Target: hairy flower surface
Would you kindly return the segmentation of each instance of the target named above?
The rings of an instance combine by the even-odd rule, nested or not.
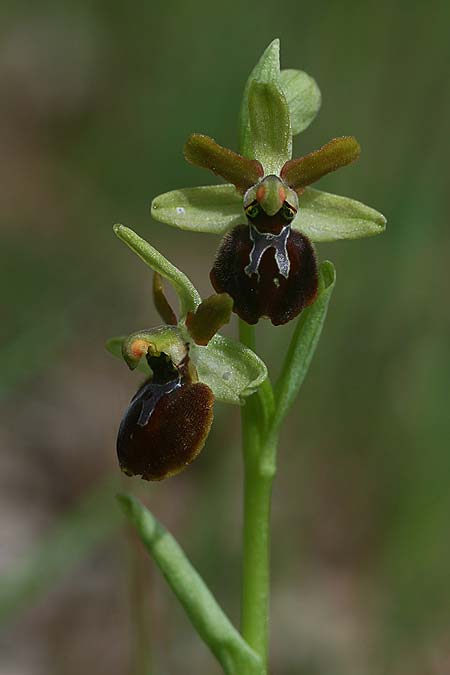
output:
[[[211,271],[211,281],[216,292],[227,292],[233,298],[233,310],[248,323],[254,324],[262,317],[269,317],[275,325],[287,323],[316,300],[318,285],[318,267],[313,242],[371,236],[384,231],[386,220],[380,213],[354,200],[318,191],[308,187],[323,176],[356,160],[361,149],[355,138],[348,136],[333,139],[321,148],[300,158],[292,159],[292,135],[304,130],[314,118],[320,106],[320,93],[313,79],[301,71],[280,71],[278,41],[274,41],[268,48],[251,74],[246,86],[241,114],[241,154],[219,145],[213,138],[200,134],[191,134],[183,152],[190,163],[210,170],[227,181],[226,185],[182,189],[169,192],[154,198],[151,211],[154,218],[179,228],[224,235]]]
[[[231,318],[232,300],[227,294],[213,295],[202,302],[198,293],[188,278],[138,235],[124,226],[115,226],[116,234],[154,270],[153,287],[154,303],[165,324],[155,328],[136,331],[127,337],[113,338],[106,344],[110,352],[123,358],[131,370],[138,369],[148,377],[139,387],[124,414],[118,431],[117,452],[121,469],[128,475],[137,475],[147,480],[161,480],[181,472],[198,456],[204,445],[213,420],[213,406],[216,399],[227,403],[240,404],[255,391],[267,375],[266,366],[250,349],[228,338],[218,335],[217,331]],[[181,314],[179,320],[165,297],[162,280],[163,276],[171,282],[179,297]]]

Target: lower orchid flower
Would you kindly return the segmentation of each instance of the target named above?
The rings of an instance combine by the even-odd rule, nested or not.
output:
[[[230,318],[233,300],[226,294],[213,295],[202,302],[198,293],[186,276],[130,229],[120,225],[115,227],[116,234],[154,270],[153,295],[155,306],[166,324],[153,329],[137,331],[125,338],[113,338],[106,344],[112,353],[123,358],[131,370],[138,369],[148,377],[139,387],[124,414],[118,431],[117,450],[120,467],[125,474],[141,476],[144,480],[160,480],[174,475],[185,469],[201,452],[211,427],[215,399],[239,405],[248,395],[252,394],[267,376],[266,366],[249,348],[216,333]],[[164,294],[162,276],[171,281],[180,299],[181,315],[179,321]]]

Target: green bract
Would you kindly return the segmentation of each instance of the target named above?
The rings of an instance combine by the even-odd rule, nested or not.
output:
[[[107,343],[107,348],[113,355],[124,359],[131,369],[136,369],[148,376],[151,372],[146,359],[146,354],[157,355],[162,352],[166,353],[177,366],[187,354],[198,375],[198,379],[209,386],[217,400],[232,404],[242,404],[245,398],[252,394],[267,377],[267,369],[263,361],[250,349],[231,339],[214,334],[230,317],[232,306],[231,299],[225,294],[212,296],[202,303],[199,294],[188,278],[155,249],[133,231],[121,225],[115,225],[114,231],[140,258],[156,272],[170,280],[179,298],[183,314],[176,326],[171,325],[136,331],[126,337],[113,337]],[[159,283],[156,290],[161,293]]]
[[[238,224],[245,222],[242,207],[242,184],[248,184],[249,170],[242,168],[242,178],[239,167],[247,167],[245,157],[260,162],[265,173],[257,182],[270,173],[280,175],[287,185],[298,192],[299,210],[292,227],[317,242],[360,238],[382,233],[387,225],[384,216],[373,209],[353,200],[305,187],[327,173],[353,161],[359,156],[359,145],[353,137],[334,139],[317,151],[297,160],[291,160],[292,135],[304,130],[312,122],[320,107],[321,99],[320,92],[314,80],[304,72],[296,70],[280,70],[279,57],[279,40],[274,40],[266,50],[250,75],[245,87],[240,117],[240,142],[241,158],[235,153],[219,146],[211,139],[201,135],[201,148],[195,147],[188,160],[211,170],[233,184],[173,190],[157,197],[152,201],[151,212],[155,219],[178,228],[222,235]]]

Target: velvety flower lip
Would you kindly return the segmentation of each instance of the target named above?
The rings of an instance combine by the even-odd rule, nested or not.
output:
[[[130,476],[137,475],[146,480],[161,480],[180,473],[198,456],[203,448],[211,427],[213,419],[214,394],[206,384],[192,381],[189,369],[176,368],[166,354],[162,353],[156,357],[147,355],[147,360],[152,372],[152,377],[141,386],[133,397],[123,417],[119,428],[117,440],[117,451],[120,467],[125,474]]]

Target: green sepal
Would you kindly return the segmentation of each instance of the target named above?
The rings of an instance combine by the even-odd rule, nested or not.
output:
[[[187,354],[187,350],[186,343],[179,328],[174,326],[161,326],[154,329],[136,331],[125,338],[122,344],[122,356],[130,369],[134,370],[147,355],[154,356],[158,356],[162,353],[167,354],[174,365],[180,365]]]
[[[240,343],[220,335],[215,335],[206,347],[202,347],[192,344],[190,354],[198,372],[199,380],[208,385],[212,390],[216,399],[226,403],[241,405],[246,397],[254,393],[267,376],[267,368],[263,361],[251,350]]]
[[[281,169],[290,158],[292,154],[292,139],[289,110],[285,96],[279,87],[274,82],[264,83],[253,81],[250,87],[248,99],[249,103],[249,115],[252,144],[251,156],[260,161],[264,168],[264,175],[274,174],[278,175]]]
[[[252,156],[253,145],[250,127],[249,108],[249,93],[252,82],[256,81],[264,83],[273,83],[278,86],[280,85],[280,39],[275,39],[270,43],[253,69],[246,83],[244,90],[240,112],[239,127],[240,153],[246,156]]]
[[[209,647],[228,675],[262,675],[263,671],[261,660],[243,639],[220,607],[203,580],[174,538],[137,499],[127,494],[119,494],[118,500],[124,514],[137,530],[140,538],[177,598],[185,610],[190,620],[201,638]]]
[[[189,311],[194,311],[201,301],[200,296],[188,277],[172,264],[160,253],[132,230],[123,225],[117,224],[113,228],[116,235],[151,268],[169,281],[173,286],[179,298],[180,302],[181,316],[185,317]]]
[[[186,326],[190,335],[196,344],[206,346],[214,335],[219,331],[222,326],[229,323],[233,307],[233,300],[226,292],[219,294],[213,294],[199,305],[195,313],[189,312],[186,319]]]
[[[250,159],[218,144],[211,137],[201,134],[193,133],[188,139],[184,148],[184,154],[187,161],[192,164],[209,170],[231,183],[242,193],[258,182],[263,175],[263,168],[257,159]]]
[[[320,109],[321,103],[321,92],[315,80],[304,71],[291,69],[281,70],[280,79],[280,85],[288,104],[290,115],[291,131],[294,136],[303,131],[309,126],[316,116]]]
[[[348,136],[333,139],[319,149],[305,156],[295,159],[289,161],[282,167],[280,176],[291,188],[301,193],[304,187],[309,185],[315,182],[325,175],[351,163],[358,159],[360,154],[360,145],[354,137]]]
[[[174,190],[160,195],[154,198],[151,205],[151,215],[156,220],[184,230],[222,235],[235,226],[246,222],[243,206],[242,196],[231,183],[223,185],[204,186]]]
[[[292,227],[309,237],[313,242],[321,242],[368,237],[383,233],[386,227],[386,220],[384,216],[374,209],[362,203],[352,199],[309,188],[299,198],[299,209],[297,215],[292,223]]]
[[[327,312],[329,301],[335,285],[336,278],[334,265],[330,262],[326,261],[320,265],[319,284],[319,290],[317,298],[314,303],[302,312],[297,322],[283,365],[281,373],[275,387],[275,411],[272,423],[272,433],[278,430],[282,422],[295,400],[308,370],[320,337]]]

